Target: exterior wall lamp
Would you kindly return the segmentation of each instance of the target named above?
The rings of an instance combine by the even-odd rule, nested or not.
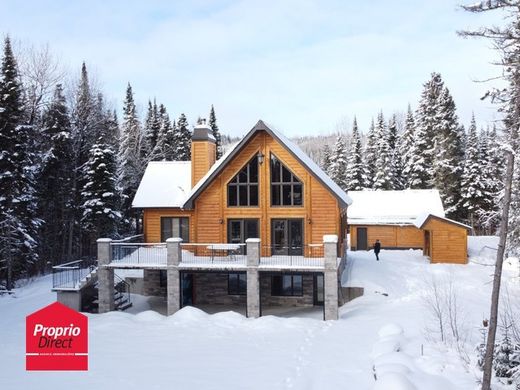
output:
[[[264,155],[260,150],[257,155],[258,160],[259,164],[263,164],[264,160]]]

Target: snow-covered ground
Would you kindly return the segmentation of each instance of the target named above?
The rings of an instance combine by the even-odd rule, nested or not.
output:
[[[194,308],[185,308],[169,318],[150,310],[138,314],[115,312],[89,316],[89,372],[25,372],[25,316],[55,300],[55,295],[50,292],[51,276],[40,278],[17,291],[15,297],[0,297],[0,389],[161,389],[165,388],[228,389],[428,389],[476,389],[477,371],[473,362],[464,366],[455,350],[435,342],[433,334],[427,335],[425,329],[432,326],[423,298],[430,287],[432,278],[442,284],[451,280],[457,293],[468,336],[467,346],[470,357],[479,338],[478,328],[488,313],[492,267],[488,267],[496,247],[496,239],[470,240],[471,263],[467,265],[430,265],[419,251],[382,251],[380,262],[376,262],[373,252],[352,252],[349,285],[365,287],[365,295],[350,302],[340,309],[341,320],[326,322],[310,318],[286,318],[267,316],[257,319],[248,319],[237,313],[229,312],[210,315]],[[511,295],[518,297],[518,263],[511,261],[505,264],[504,279]],[[135,303],[141,308],[149,304],[144,298]],[[379,378],[377,383],[374,378],[374,367]]]

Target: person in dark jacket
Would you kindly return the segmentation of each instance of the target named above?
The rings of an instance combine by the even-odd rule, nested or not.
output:
[[[374,252],[376,256],[376,260],[379,261],[379,255],[381,248],[381,244],[378,238],[374,244]]]

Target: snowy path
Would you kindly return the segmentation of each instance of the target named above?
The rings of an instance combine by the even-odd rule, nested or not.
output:
[[[475,376],[472,366],[467,370],[461,365],[456,354],[451,350],[426,342],[424,331],[428,316],[421,299],[428,279],[434,275],[439,278],[452,277],[463,298],[463,306],[474,342],[478,334],[477,327],[487,312],[492,268],[477,264],[462,266],[428,264],[418,251],[382,251],[382,262],[376,263],[371,252],[355,252],[349,254],[354,263],[350,284],[365,286],[365,295],[341,307],[341,320],[326,322],[305,318],[281,318],[268,316],[253,320],[231,312],[209,315],[193,308],[185,308],[169,318],[148,310],[139,314],[114,312],[101,315],[89,315],[90,369],[87,373],[26,372],[24,366],[25,316],[53,301],[55,297],[50,291],[51,277],[41,278],[17,292],[16,297],[0,297],[0,389],[38,388],[51,390],[64,388],[85,389],[99,388],[132,389],[194,388],[199,389],[335,389],[372,390],[375,384],[372,368],[374,363],[374,346],[381,340],[378,331],[389,323],[399,324],[405,332],[399,340],[402,356],[412,363],[406,378],[418,389],[431,390],[475,389]],[[516,264],[507,264],[504,276],[512,294],[519,296]],[[425,356],[420,356],[422,344]],[[483,257],[478,263],[489,261]]]

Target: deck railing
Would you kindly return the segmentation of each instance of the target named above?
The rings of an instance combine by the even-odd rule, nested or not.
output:
[[[166,265],[166,257],[167,255],[165,243],[139,243],[117,242],[111,242],[112,259],[112,263],[130,265]]]
[[[324,249],[323,244],[309,244],[301,246],[262,246],[261,251],[260,265],[273,266],[309,267],[323,267],[324,263]]]
[[[81,280],[83,279],[96,268],[96,263],[95,259],[90,258],[79,260],[69,262],[52,267],[53,281],[53,288],[62,288],[71,289],[78,288]]]
[[[234,265],[246,265],[245,244],[229,244],[207,243],[181,243],[182,255],[182,263],[189,264],[218,264],[223,265],[227,264]]]

